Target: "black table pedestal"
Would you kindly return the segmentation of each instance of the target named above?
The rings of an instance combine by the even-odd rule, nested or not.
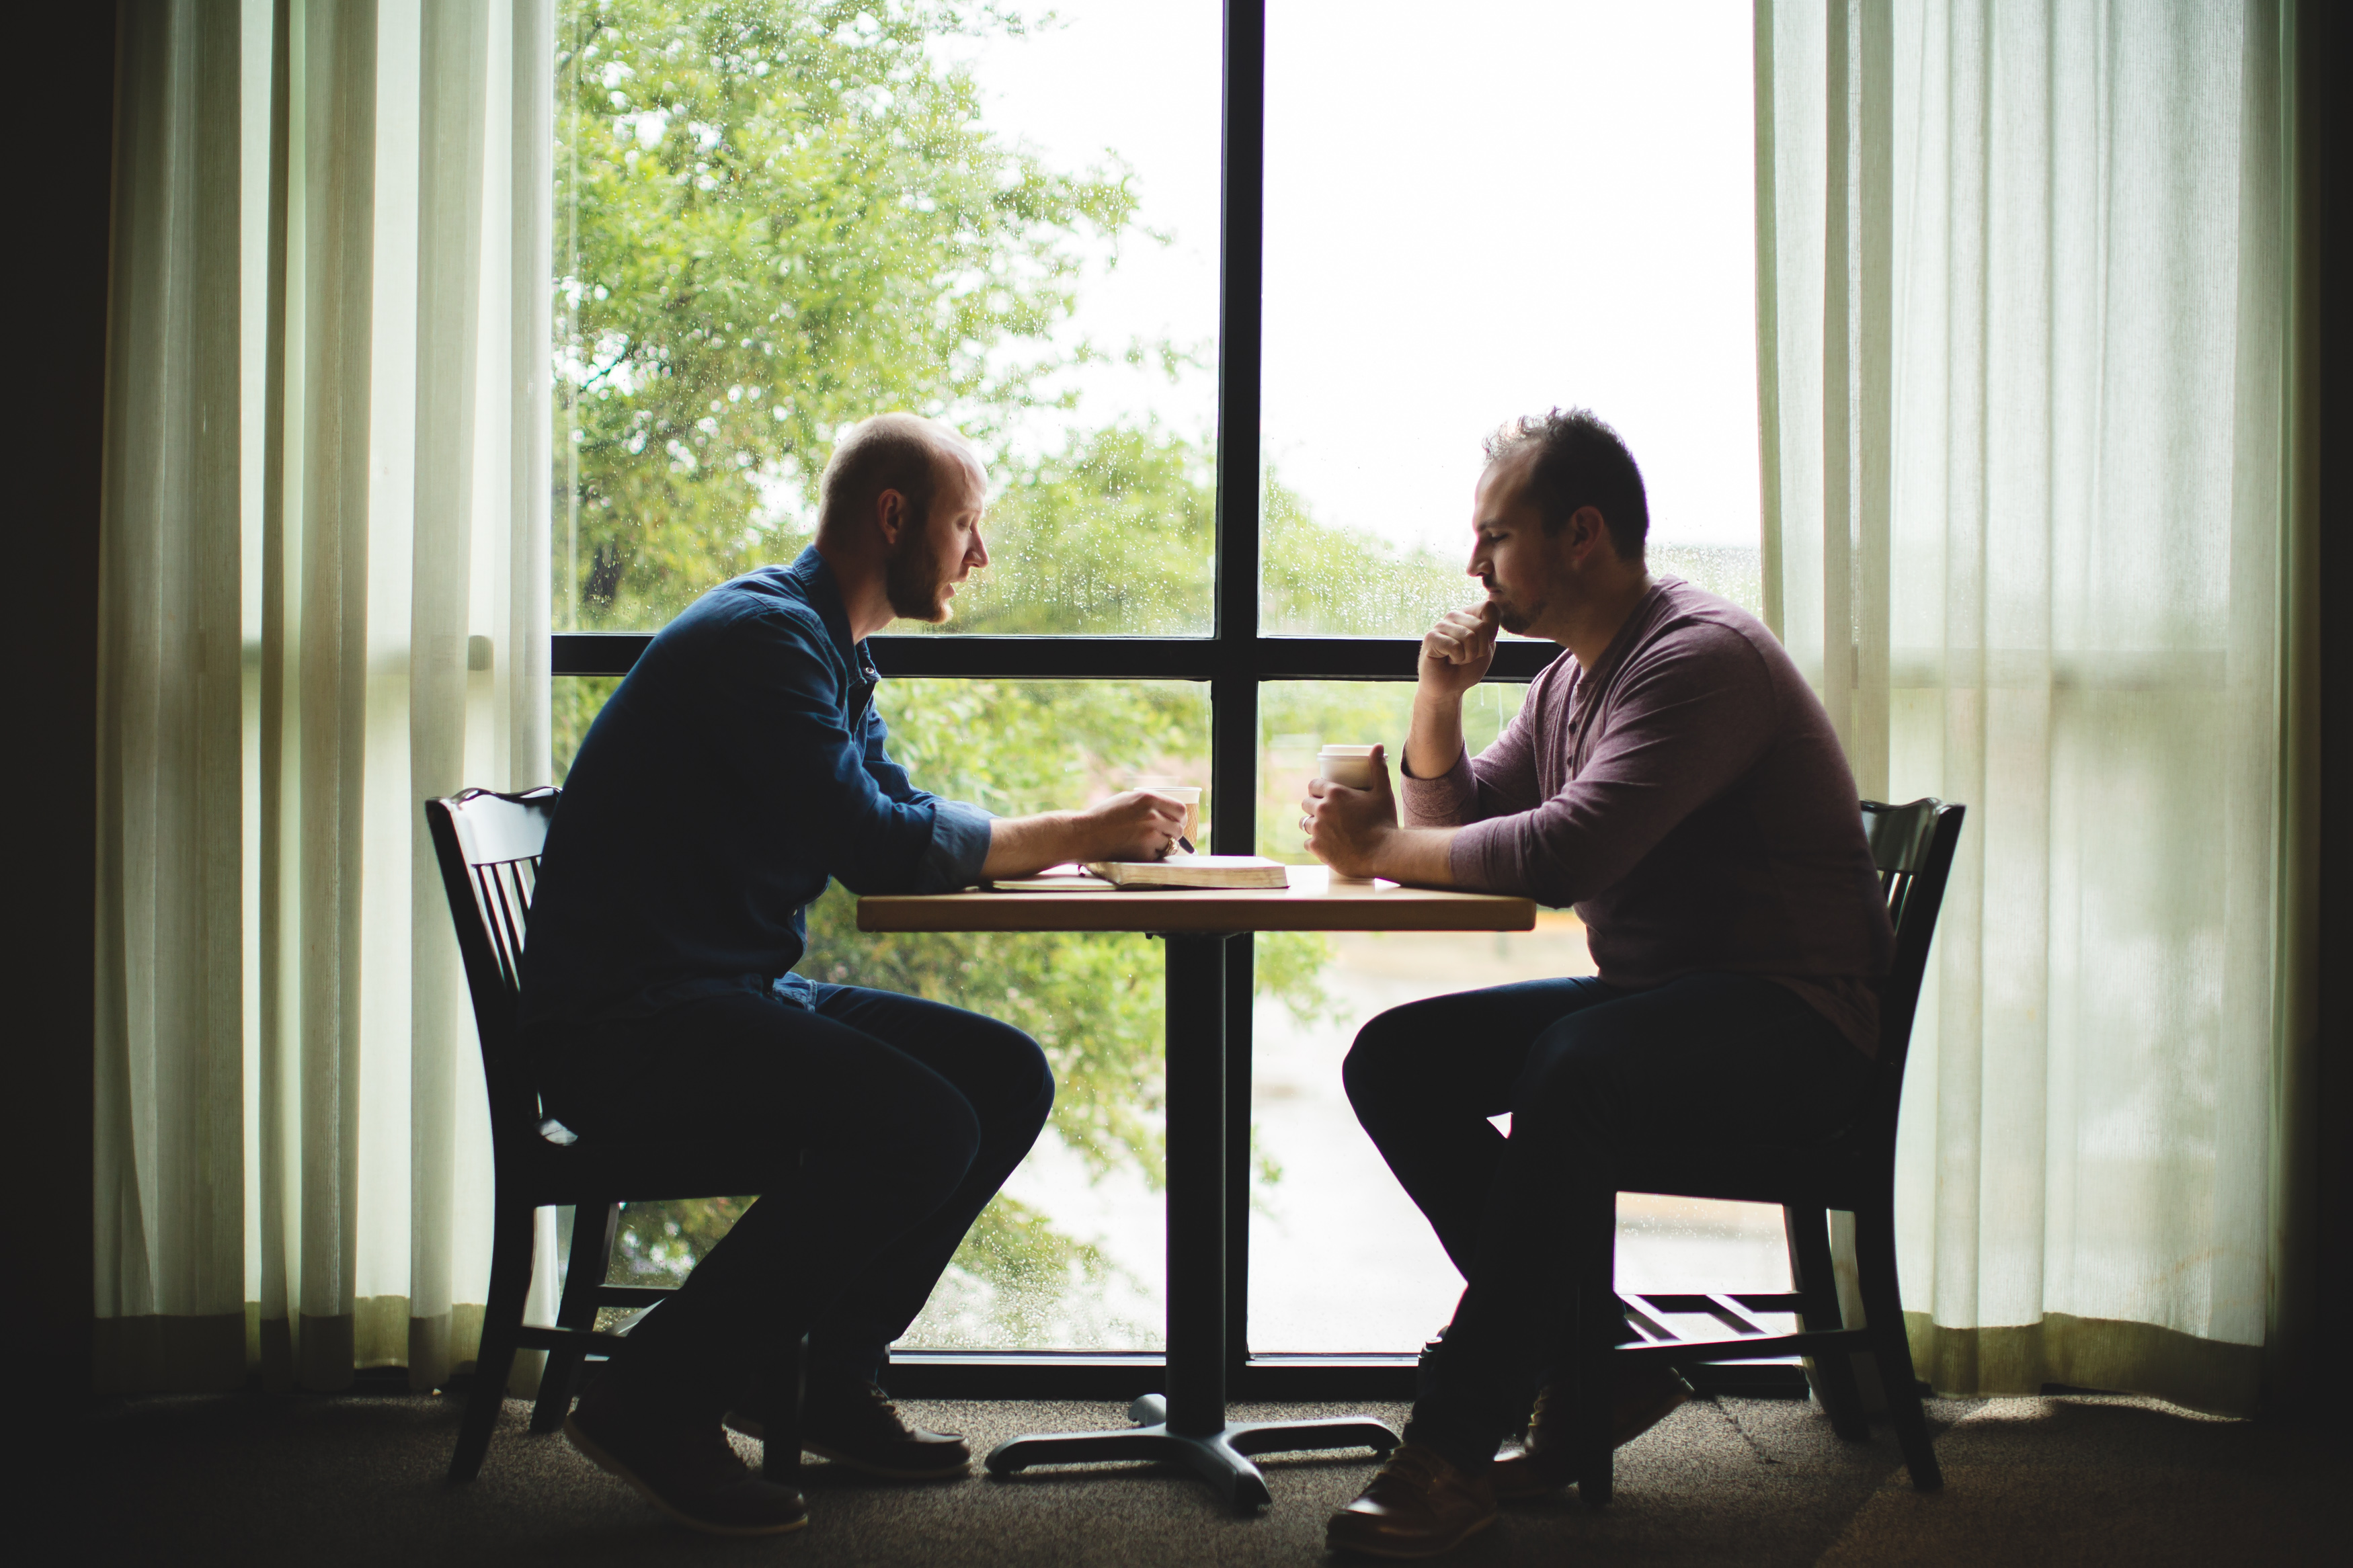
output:
[[[1167,1395],[1145,1394],[1129,1410],[1138,1426],[1124,1431],[1038,1435],[1008,1439],[987,1456],[987,1468],[1000,1477],[1034,1465],[1115,1460],[1172,1460],[1188,1465],[1238,1510],[1265,1506],[1271,1495],[1249,1455],[1366,1446],[1384,1456],[1398,1445],[1396,1434],[1370,1417],[1228,1425],[1225,1411],[1226,1091],[1224,935],[1187,933],[1166,937],[1167,1143]]]
[[[1220,1424],[1210,1433],[1192,1436],[1174,1430],[1166,1419],[1166,1402],[1158,1394],[1145,1394],[1133,1403],[1128,1415],[1139,1425],[1127,1430],[1029,1436],[1006,1440],[988,1455],[986,1463],[991,1474],[1007,1475],[1031,1465],[1113,1461],[1166,1461],[1185,1465],[1218,1489],[1228,1506],[1241,1510],[1267,1506],[1271,1499],[1262,1475],[1248,1455],[1367,1447],[1385,1457],[1399,1441],[1388,1426],[1366,1416],[1285,1422]]]

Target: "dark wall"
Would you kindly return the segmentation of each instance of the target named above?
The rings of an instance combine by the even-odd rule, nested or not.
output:
[[[111,5],[78,4],[31,7],[11,20],[11,43],[21,63],[16,121],[37,175],[16,183],[9,246],[11,361],[16,371],[6,530],[13,676],[5,766],[11,939],[5,943],[6,1016],[0,1028],[11,1117],[5,1149],[7,1281],[0,1287],[10,1344],[25,1350],[45,1394],[78,1399],[89,1386],[92,1258],[92,1038],[97,629],[103,377],[113,129],[115,21]]]

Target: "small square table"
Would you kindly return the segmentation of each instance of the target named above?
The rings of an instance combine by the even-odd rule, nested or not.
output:
[[[1428,889],[1332,878],[1323,867],[1293,867],[1289,889],[1243,891],[1149,889],[1058,893],[982,891],[861,898],[858,926],[868,932],[1128,931],[1163,936],[1166,949],[1167,1298],[1166,1395],[1145,1394],[1131,1406],[1131,1430],[1018,1436],[999,1445],[986,1459],[991,1474],[1007,1475],[1032,1465],[1125,1459],[1181,1461],[1208,1481],[1238,1510],[1265,1506],[1271,1494],[1249,1455],[1367,1446],[1385,1455],[1398,1442],[1395,1433],[1368,1417],[1229,1425],[1226,1418],[1226,1137],[1225,937],[1247,932],[1287,931],[1529,931],[1535,926],[1535,903],[1525,898]]]

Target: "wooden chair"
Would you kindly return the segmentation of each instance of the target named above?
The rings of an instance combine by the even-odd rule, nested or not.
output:
[[[695,1143],[614,1145],[580,1138],[544,1115],[521,1054],[517,1012],[520,963],[539,858],[561,792],[549,786],[515,795],[474,790],[424,803],[470,989],[488,1087],[495,1170],[492,1268],[477,1369],[449,1470],[451,1482],[471,1481],[482,1464],[518,1348],[548,1352],[530,1429],[545,1434],[563,1426],[583,1360],[609,1355],[628,1330],[602,1333],[594,1327],[600,1308],[652,1309],[672,1292],[665,1288],[607,1284],[622,1203],[744,1194],[772,1179],[738,1152]],[[575,1207],[573,1240],[555,1328],[525,1326],[522,1319],[533,1271],[534,1212],[549,1205]],[[794,1485],[801,1458],[796,1411],[770,1420],[763,1466],[769,1478]],[[797,1351],[788,1383],[799,1384]]]
[[[1745,1144],[1696,1158],[1687,1153],[1623,1162],[1609,1173],[1609,1186],[1579,1192],[1570,1230],[1577,1243],[1577,1327],[1571,1340],[1580,1390],[1596,1392],[1575,1402],[1580,1498],[1591,1508],[1607,1504],[1612,1489],[1611,1393],[1614,1367],[1622,1358],[1679,1364],[1799,1354],[1813,1356],[1822,1401],[1839,1436],[1856,1440],[1868,1435],[1851,1355],[1873,1353],[1913,1483],[1924,1492],[1941,1486],[1905,1331],[1898,1290],[1894,1222],[1894,1173],[1898,1108],[1913,1019],[1965,809],[1930,798],[1897,807],[1864,801],[1861,812],[1895,930],[1895,958],[1882,994],[1880,1043],[1868,1107],[1852,1126],[1823,1142],[1799,1145]],[[1614,1346],[1595,1328],[1615,1329],[1614,1250],[1616,1194],[1632,1192],[1782,1205],[1794,1285],[1789,1293],[1632,1294],[1623,1304],[1641,1342]],[[1828,1210],[1852,1214],[1867,1329],[1843,1326],[1826,1226]],[[1659,1320],[1685,1313],[1711,1318],[1731,1332],[1724,1338],[1681,1340]],[[1796,1313],[1801,1331],[1777,1335],[1754,1320],[1757,1313]]]

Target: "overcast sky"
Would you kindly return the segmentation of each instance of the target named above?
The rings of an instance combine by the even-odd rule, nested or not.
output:
[[[1755,387],[1750,6],[1739,0],[1634,5],[1603,0],[1523,0],[1442,8],[1337,0],[1274,0],[1269,9],[1265,430],[1268,457],[1322,519],[1453,548],[1465,538],[1480,436],[1507,415],[1584,403],[1617,425],[1644,468],[1658,540],[1754,546],[1758,531]],[[1216,0],[1057,0],[1060,25],[1028,37],[964,47],[990,100],[987,122],[1067,170],[1102,163],[1112,151],[1134,169],[1144,226],[1174,236],[1166,247],[1130,239],[1114,271],[1088,278],[1079,325],[1103,346],[1164,337],[1211,350],[1216,340],[1219,14]],[[1118,371],[1086,378],[1082,422],[1154,413],[1176,430],[1205,435],[1214,424],[1213,380]]]

